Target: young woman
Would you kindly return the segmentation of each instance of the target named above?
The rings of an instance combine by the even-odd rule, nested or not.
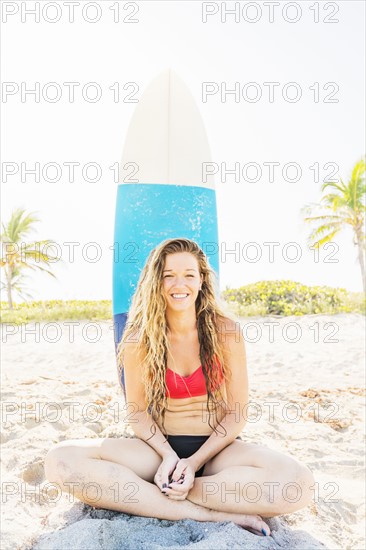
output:
[[[115,510],[135,515],[171,520],[187,518],[202,521],[231,521],[256,534],[270,535],[270,529],[262,518],[291,513],[308,505],[312,499],[313,475],[307,467],[295,459],[261,445],[245,442],[239,437],[246,423],[246,406],[248,402],[248,383],[245,347],[239,323],[221,308],[215,296],[213,272],[204,253],[196,243],[186,238],[165,240],[151,252],[142,271],[129,313],[128,322],[118,349],[118,364],[123,367],[130,425],[137,438],[106,438],[63,441],[49,450],[45,462],[46,477],[81,500],[95,507]],[[89,483],[95,491],[86,491],[84,485]]]

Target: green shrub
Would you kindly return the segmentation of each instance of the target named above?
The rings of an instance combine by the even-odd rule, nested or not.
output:
[[[111,300],[92,301],[72,300],[67,301],[57,300],[52,300],[48,301],[41,301],[25,302],[18,304],[13,304],[14,310],[9,310],[7,302],[1,302],[1,323],[13,323],[18,324],[36,321],[76,320],[84,319],[92,321],[105,320],[112,320],[113,316],[112,311],[112,304]]]
[[[365,296],[362,292],[358,293],[349,292],[343,288],[335,288],[324,286],[308,286],[288,280],[282,281],[262,281],[235,289],[227,289],[222,292],[222,297],[230,306],[233,312],[240,316],[265,315],[283,315],[281,316],[312,314],[333,314],[345,312],[361,313],[365,315]]]

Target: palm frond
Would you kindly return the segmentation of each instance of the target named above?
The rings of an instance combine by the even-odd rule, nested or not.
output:
[[[1,287],[2,290],[6,289],[9,292],[8,299],[11,304],[11,295],[12,291],[17,292],[22,299],[25,297],[34,298],[31,294],[27,293],[24,286],[24,278],[20,272],[24,270],[39,271],[44,272],[56,279],[56,276],[48,269],[37,264],[41,263],[48,266],[50,262],[57,260],[62,262],[62,260],[47,251],[44,252],[40,250],[47,246],[57,245],[55,241],[48,239],[38,241],[34,240],[29,242],[28,235],[34,231],[34,224],[40,220],[35,212],[28,213],[22,208],[17,208],[12,213],[9,222],[6,224],[2,223],[3,231],[0,238],[2,253],[0,260],[0,266],[5,269],[7,276],[7,281]]]

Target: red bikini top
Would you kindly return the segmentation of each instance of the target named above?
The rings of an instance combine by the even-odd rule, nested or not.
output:
[[[175,399],[192,397],[204,395],[207,393],[205,380],[203,372],[202,365],[200,365],[189,377],[183,377],[167,367],[166,374],[166,396]],[[222,368],[220,368],[220,373],[219,384],[220,386],[224,378],[223,375]]]

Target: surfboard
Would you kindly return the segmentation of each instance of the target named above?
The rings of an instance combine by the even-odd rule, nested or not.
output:
[[[202,164],[211,161],[210,149],[203,121],[194,98],[186,85],[172,69],[167,69],[155,77],[145,89],[136,105],[126,135],[120,167],[120,179],[117,189],[114,232],[113,285],[112,297],[115,351],[122,337],[132,297],[136,289],[141,271],[151,250],[165,239],[183,237],[194,240],[204,251],[216,276],[216,291],[219,292],[219,250],[216,195],[213,175],[207,177],[206,182],[202,176]],[[119,380],[125,396],[124,374],[122,370]]]

